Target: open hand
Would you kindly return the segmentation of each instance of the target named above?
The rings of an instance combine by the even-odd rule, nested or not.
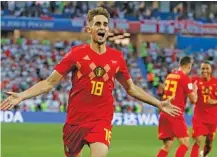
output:
[[[161,101],[161,105],[162,104],[160,108],[162,111],[168,114],[173,117],[178,116],[182,113],[181,109],[178,107],[171,104],[171,101],[173,98],[174,97],[170,98],[164,101]]]
[[[19,93],[9,92],[4,92],[10,96],[2,102],[0,106],[1,110],[6,111],[4,110],[8,110],[12,108],[16,105],[20,103],[22,100],[22,98]]]

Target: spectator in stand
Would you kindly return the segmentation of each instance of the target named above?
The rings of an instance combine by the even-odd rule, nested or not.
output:
[[[11,2],[6,2],[2,1],[1,4],[2,16],[31,17],[39,17],[44,18],[42,17],[67,18],[81,18],[86,17],[87,11],[92,8],[99,6],[101,6],[107,9],[111,15],[111,17],[117,19],[117,18],[121,19],[138,20],[143,21],[144,19],[161,20],[159,19],[170,20],[176,20],[174,19],[181,20],[197,20],[202,22],[217,23],[217,18],[216,3],[211,2],[207,2],[200,5],[201,9],[200,13],[198,13],[196,5],[197,2],[190,2],[191,7],[195,8],[187,11],[187,6],[185,2],[181,2],[176,4],[178,2],[171,2],[170,1],[171,5],[175,3],[176,5],[168,12],[168,16],[166,18],[164,11],[163,13],[159,11],[159,7],[156,7],[155,2],[145,2],[127,1],[129,2],[113,1],[105,2],[101,1],[97,2],[98,1],[75,1],[71,2],[57,1],[49,1],[51,2],[43,1],[39,1],[15,2],[9,1]]]

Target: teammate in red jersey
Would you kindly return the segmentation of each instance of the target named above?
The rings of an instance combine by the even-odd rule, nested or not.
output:
[[[164,101],[160,101],[151,96],[133,83],[128,72],[126,64],[122,53],[112,48],[106,47],[106,40],[108,36],[110,16],[106,9],[100,7],[91,10],[88,12],[87,31],[91,36],[91,41],[90,46],[86,44],[74,47],[70,51],[55,67],[55,69],[49,77],[23,92],[19,93],[7,92],[10,96],[2,103],[1,108],[4,110],[12,108],[14,105],[18,104],[23,100],[28,99],[41,94],[49,92],[64,76],[71,72],[72,76],[71,80],[72,84],[72,88],[69,94],[69,98],[67,112],[67,118],[63,130],[63,138],[65,151],[65,155],[69,157],[79,157],[82,149],[85,144],[89,144],[91,151],[91,157],[106,157],[111,140],[112,126],[111,124],[113,116],[113,102],[112,91],[114,87],[114,80],[116,79],[121,83],[128,93],[130,95],[142,101],[153,105],[157,107],[162,111],[172,116],[180,115],[180,110],[178,107],[171,105],[169,99]]]
[[[203,157],[206,157],[209,152],[211,151],[212,145],[214,139],[214,135],[216,131],[217,123],[217,79],[213,77],[211,73],[212,73],[211,65],[207,62],[203,62],[200,67],[201,75],[201,77],[193,77],[192,80],[196,80],[197,81],[198,91],[198,101],[197,101],[194,109],[194,113],[192,121],[193,127],[193,137],[195,141],[194,145],[193,145],[191,153],[191,157],[198,157],[199,155],[199,149],[202,142],[202,139],[204,135],[206,137],[205,144],[203,152]]]
[[[188,149],[189,141],[188,129],[184,119],[184,111],[186,104],[186,98],[188,97],[191,102],[191,103],[195,103],[197,99],[196,90],[197,92],[197,87],[191,83],[190,79],[187,74],[191,71],[192,64],[192,60],[190,57],[186,56],[180,59],[180,67],[178,70],[174,70],[173,72],[168,75],[165,81],[165,85],[163,99],[164,100],[171,97],[175,98],[170,102],[174,105],[181,108],[182,112],[183,113],[179,116],[175,118],[162,112],[160,114],[158,133],[159,139],[163,141],[163,146],[160,150],[157,155],[157,157],[166,157],[168,154],[172,146],[175,137],[176,138],[177,138],[180,144],[177,150],[176,151],[175,157],[184,157]]]

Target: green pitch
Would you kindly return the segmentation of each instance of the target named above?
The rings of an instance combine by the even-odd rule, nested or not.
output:
[[[1,125],[2,133],[1,139],[2,141],[2,153],[2,157],[64,157],[62,142],[62,125],[58,124],[5,124],[5,123]],[[161,143],[157,138],[157,127],[147,127],[123,126],[113,127],[113,133],[112,144],[109,152],[108,157],[155,157],[155,156],[161,145]],[[213,146],[213,150],[209,157],[216,157],[217,151],[217,141],[215,138],[215,142]],[[85,146],[83,153],[83,157],[89,157],[89,148]],[[174,157],[175,148],[178,144],[176,142],[172,151],[168,157]],[[186,156],[189,157],[189,155]]]

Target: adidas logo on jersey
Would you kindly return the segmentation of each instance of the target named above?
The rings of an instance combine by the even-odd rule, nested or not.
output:
[[[87,55],[84,57],[82,58],[85,60],[90,60],[89,56]]]
[[[116,65],[117,61],[113,60],[111,60],[114,65],[115,63]]]

